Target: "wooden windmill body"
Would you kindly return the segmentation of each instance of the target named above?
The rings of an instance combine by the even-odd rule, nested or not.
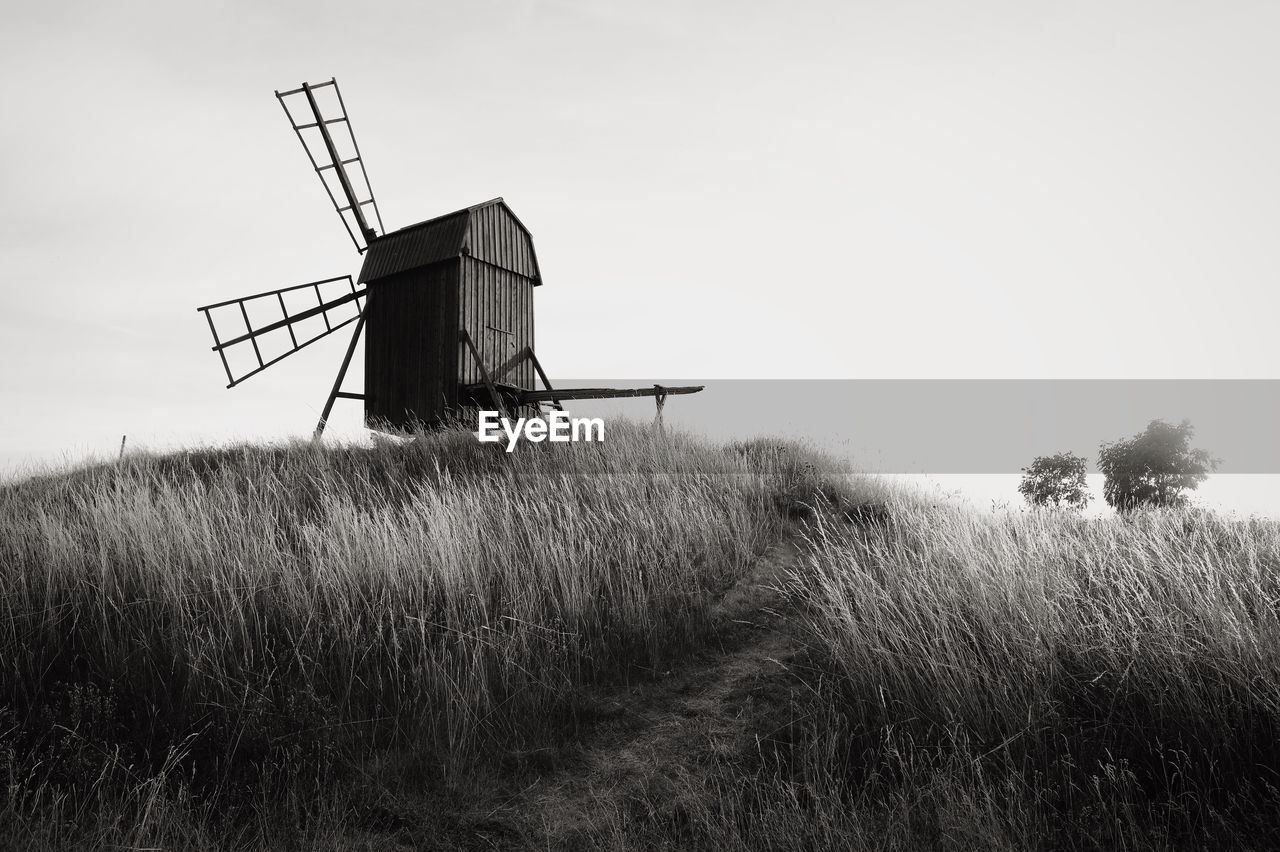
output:
[[[534,346],[534,288],[541,283],[533,244],[528,232],[501,199],[495,200],[394,232],[371,244],[358,280],[371,293],[366,308],[365,400],[367,421],[405,428],[407,416],[425,423],[439,422],[472,402],[464,388],[485,384],[481,364],[489,371],[489,381],[525,391],[535,389]]]
[[[543,283],[531,234],[501,197],[391,232],[386,232],[335,80],[276,94],[364,262],[355,283],[346,275],[202,306],[231,387],[317,340],[354,322],[355,330],[314,434],[319,437],[338,398],[364,400],[366,426],[389,431],[405,431],[468,417],[480,409],[498,410],[508,417],[538,415],[543,405],[584,398],[654,396],[661,402],[668,394],[693,393],[702,387],[602,388],[552,389],[534,351],[534,288]],[[344,392],[343,381],[362,332],[365,340],[365,392]],[[218,334],[228,321],[244,325],[231,336]],[[275,355],[265,344],[274,336],[283,352]],[[227,355],[252,353],[235,367]],[[331,109],[322,108],[317,94],[330,95]],[[279,316],[262,322],[264,307]]]

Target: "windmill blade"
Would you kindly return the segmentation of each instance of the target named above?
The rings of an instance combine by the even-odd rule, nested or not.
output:
[[[219,354],[231,388],[295,352],[359,319],[363,313],[363,301],[368,291],[364,288],[357,290],[349,275],[269,291],[199,307],[197,311],[205,314],[214,342],[212,350]],[[322,319],[323,327],[308,335],[307,320]],[[285,350],[279,354],[262,353],[269,340]],[[247,362],[247,366],[232,366],[227,353],[247,356],[239,360]],[[252,314],[262,317],[264,310],[272,318],[255,323]],[[314,291],[315,304],[311,304],[308,291]],[[219,323],[230,336],[219,334]],[[321,288],[326,286],[331,293],[326,297]],[[287,293],[294,304],[290,306],[286,300]],[[215,321],[215,311],[221,319]],[[354,307],[343,311],[348,304]]]
[[[370,242],[385,230],[336,80],[318,84],[303,83],[300,88],[275,93],[334,206],[358,251],[363,254]],[[376,231],[371,225],[370,209],[377,224]]]

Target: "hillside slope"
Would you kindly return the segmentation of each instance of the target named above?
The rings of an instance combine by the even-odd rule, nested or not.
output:
[[[238,447],[126,460],[0,488],[0,750],[8,780],[0,813],[0,844],[8,848],[335,849],[1267,848],[1277,839],[1280,691],[1280,524],[1177,511],[1092,521],[1063,513],[976,515],[893,491],[793,445],[768,440],[726,447],[626,426],[605,445],[528,445],[510,456],[459,431],[364,447]]]

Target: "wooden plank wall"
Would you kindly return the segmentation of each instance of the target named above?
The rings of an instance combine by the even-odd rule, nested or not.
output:
[[[409,429],[415,419],[431,424],[457,403],[457,354],[460,268],[456,259],[394,274],[371,283],[366,307],[365,382],[366,424],[380,422],[399,429]]]
[[[461,299],[460,312],[462,325],[472,337],[488,369],[492,372],[526,347],[534,346],[533,295],[533,282],[528,278],[470,257],[462,259],[460,295]],[[524,388],[532,388],[534,380],[532,362],[527,359],[503,377],[502,382]],[[482,380],[474,361],[469,356],[459,361],[458,377],[461,384],[478,383]],[[512,334],[504,334],[493,329],[501,329]]]
[[[471,210],[467,244],[473,257],[514,272],[527,278],[536,279],[539,274],[532,242],[529,236],[502,203],[496,203]]]

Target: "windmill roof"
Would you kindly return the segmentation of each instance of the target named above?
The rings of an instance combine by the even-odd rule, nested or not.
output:
[[[360,284],[407,270],[462,256],[472,256],[532,279],[537,286],[541,281],[530,233],[500,197],[384,234],[369,244],[359,278]]]

